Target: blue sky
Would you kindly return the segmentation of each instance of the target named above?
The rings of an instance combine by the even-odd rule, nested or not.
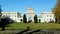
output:
[[[40,13],[47,11],[47,12],[51,12],[53,8],[56,4],[57,0],[0,0],[0,5],[2,5],[2,9],[3,11],[7,11],[10,12],[8,11],[12,12],[17,11],[21,13],[22,16],[26,10],[29,6],[33,6],[32,7],[35,11],[38,16],[42,14]]]

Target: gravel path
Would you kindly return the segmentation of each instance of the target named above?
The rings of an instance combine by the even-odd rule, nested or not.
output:
[[[36,33],[36,29],[35,32],[33,32],[35,30],[31,31],[33,30],[29,30],[29,33],[30,31],[34,33],[31,33],[29,34],[60,34],[60,30],[41,30],[37,32]],[[0,31],[0,34],[15,34],[21,32],[20,30],[8,30],[4,31]],[[28,31],[27,31],[22,34],[24,34],[28,33]]]

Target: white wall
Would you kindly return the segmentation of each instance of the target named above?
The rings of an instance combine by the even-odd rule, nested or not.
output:
[[[4,17],[8,17],[16,22],[21,22],[21,20],[19,20],[23,18],[20,18],[21,16],[19,12],[2,12],[2,16]],[[19,14],[18,15],[18,13],[19,13]]]
[[[46,22],[55,21],[54,16],[55,15],[51,13],[53,12],[43,12],[42,15],[43,22]]]
[[[21,18],[23,21],[23,17],[21,17],[20,13],[19,12],[2,12],[2,16],[6,16],[17,22],[21,22]],[[41,16],[37,18],[42,20],[40,21],[42,22],[47,22],[54,21],[55,22],[54,14],[51,13],[53,12],[43,12]],[[34,19],[35,13],[32,9],[32,13],[29,9],[29,11],[26,11],[25,13],[27,17],[27,22],[29,19],[28,20],[29,17],[27,16],[32,16],[32,18],[31,18],[34,23]],[[19,15],[19,18],[18,16]],[[18,13],[19,13],[19,14],[18,14]]]

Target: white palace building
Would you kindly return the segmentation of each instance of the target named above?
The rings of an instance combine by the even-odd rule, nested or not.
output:
[[[17,22],[23,22],[23,16],[22,18],[21,13],[17,12],[2,12],[2,16],[4,17],[8,17],[14,21]],[[38,22],[47,22],[54,21],[55,22],[54,14],[51,12],[43,12],[41,16],[37,16],[38,18]],[[31,21],[34,22],[34,16],[38,14],[35,13],[35,10],[31,7],[30,7],[25,11],[24,15],[25,13],[27,18],[27,23],[29,20],[33,20]]]

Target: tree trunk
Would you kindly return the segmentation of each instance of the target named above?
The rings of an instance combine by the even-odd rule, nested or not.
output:
[[[5,29],[5,26],[2,26],[2,31],[6,30]]]

